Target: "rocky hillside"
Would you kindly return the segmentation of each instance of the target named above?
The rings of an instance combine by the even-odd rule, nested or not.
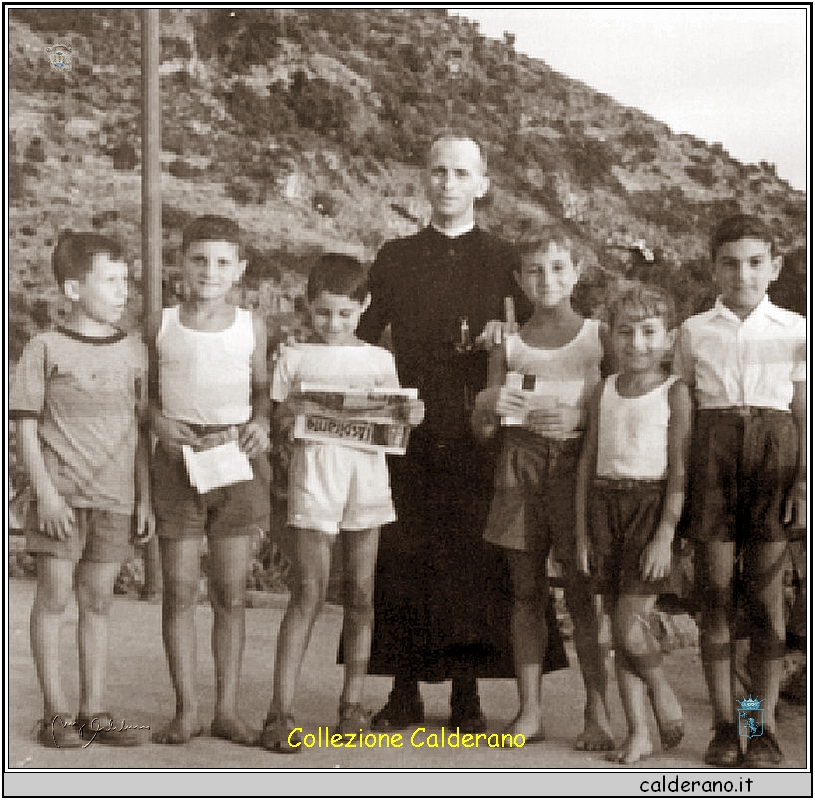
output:
[[[666,125],[514,51],[511,36],[499,41],[481,36],[476,25],[438,9],[240,9],[161,10],[162,182],[167,291],[172,293],[181,225],[192,215],[213,211],[237,217],[252,243],[244,300],[265,309],[273,323],[295,325],[305,269],[316,250],[339,249],[370,258],[385,239],[414,231],[429,215],[421,187],[420,163],[432,133],[445,124],[475,130],[486,145],[494,187],[479,212],[482,223],[511,238],[545,224],[567,229],[578,244],[587,269],[580,302],[587,313],[601,308],[608,285],[625,276],[644,277],[674,289],[683,315],[694,312],[712,297],[706,249],[707,232],[718,217],[739,209],[760,214],[772,224],[787,255],[784,279],[776,289],[779,301],[803,311],[806,294],[806,198],[776,176],[772,164],[744,165],[731,158],[723,146],[672,133]],[[59,228],[93,228],[122,235],[132,253],[139,285],[140,147],[139,11],[132,10],[10,8],[7,44],[9,99],[9,232],[10,352],[14,359],[27,335],[60,310],[50,271],[50,251]],[[58,72],[49,65],[45,47],[56,43],[71,46],[72,69]],[[129,323],[136,324],[139,311],[136,291]]]

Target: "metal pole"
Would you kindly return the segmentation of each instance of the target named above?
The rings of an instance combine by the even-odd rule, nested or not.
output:
[[[159,9],[143,9],[141,26],[142,56],[142,242],[143,333],[150,357],[151,378],[157,382],[154,341],[159,328],[162,302],[162,248],[160,170],[159,25]],[[158,542],[155,535],[144,549],[144,581],[143,598],[155,597],[162,589]]]
[[[144,336],[147,343],[153,342],[159,326],[162,298],[162,256],[160,166],[159,29],[159,9],[142,9],[142,267],[144,295]]]

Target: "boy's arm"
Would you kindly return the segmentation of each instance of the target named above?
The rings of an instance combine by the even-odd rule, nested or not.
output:
[[[149,398],[148,376],[149,370],[149,355],[146,348],[140,344],[141,352],[141,373],[137,383],[137,401],[136,410],[138,426],[138,434],[135,458],[135,539],[137,543],[144,544],[152,538],[155,526],[155,520],[152,509],[150,473],[150,455]]]
[[[797,528],[805,528],[807,519],[807,415],[806,410],[807,392],[806,381],[794,381],[793,386],[793,396],[791,407],[793,419],[797,427],[799,436],[798,453],[798,465],[794,484],[785,504],[784,523]]]
[[[610,330],[608,326],[605,322],[600,322],[599,336],[602,352],[600,367],[601,377],[604,378],[616,372],[613,355]]]
[[[476,436],[482,440],[494,436],[500,425],[499,417],[503,414],[508,414],[523,412],[525,408],[525,400],[520,392],[504,388],[506,373],[506,359],[504,346],[493,347],[489,354],[487,387],[476,395],[471,421],[472,428]]]
[[[54,366],[48,355],[48,344],[45,336],[37,335],[27,343],[14,370],[8,399],[9,415],[17,423],[18,457],[36,496],[39,528],[50,536],[61,540],[71,535],[73,524],[73,513],[71,507],[57,491],[46,468],[39,438],[39,422],[47,401],[47,378],[52,372]]]
[[[140,544],[145,544],[152,538],[155,528],[155,519],[152,507],[150,484],[150,433],[144,426],[140,427],[136,450],[135,479],[136,498],[135,517],[135,541]]]
[[[260,314],[253,314],[253,323],[255,346],[252,356],[252,404],[253,410],[252,419],[242,427],[239,439],[239,445],[249,458],[255,458],[269,450],[270,410],[269,383],[267,361],[267,337],[265,321]]]
[[[38,521],[41,530],[51,537],[61,540],[69,537],[72,533],[74,518],[72,509],[54,487],[44,462],[38,436],[38,419],[27,417],[17,420],[17,434],[19,446],[19,458],[32,486],[37,501]]]
[[[147,418],[150,429],[163,446],[166,452],[181,457],[183,445],[194,447],[198,444],[198,438],[191,428],[183,422],[166,417],[162,412],[162,408],[160,392],[160,382],[156,344],[152,342],[148,346],[148,399]]]
[[[392,314],[391,310],[393,289],[388,278],[394,261],[388,257],[389,247],[387,242],[379,252],[369,272],[368,288],[371,296],[371,302],[361,318],[355,334],[362,340],[375,345],[379,344],[386,327],[391,321]]]
[[[601,382],[592,393],[587,406],[586,432],[584,437],[582,450],[577,470],[575,500],[576,521],[575,519],[577,569],[580,574],[589,575],[591,558],[590,545],[588,534],[588,496],[591,479],[596,470],[599,424],[599,406],[603,383]]]
[[[692,403],[688,386],[678,379],[669,389],[668,398],[670,410],[667,438],[667,460],[665,498],[659,523],[656,532],[644,549],[640,561],[643,580],[656,580],[667,576],[670,569],[673,539],[682,511],[685,497],[686,481],[686,469],[692,422]]]

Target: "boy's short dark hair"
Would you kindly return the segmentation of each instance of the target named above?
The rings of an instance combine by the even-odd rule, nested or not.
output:
[[[103,253],[108,254],[111,259],[118,260],[124,260],[124,251],[122,245],[114,238],[94,232],[76,232],[69,229],[60,232],[57,242],[52,255],[52,266],[55,277],[61,288],[66,280],[82,280],[92,268],[94,255]]]
[[[776,255],[776,248],[775,239],[768,225],[757,216],[745,214],[737,214],[729,217],[721,221],[715,229],[711,238],[711,254],[715,262],[719,248],[725,244],[747,238],[757,239],[770,244],[772,256]]]
[[[609,304],[608,311],[608,322],[610,329],[614,328],[617,319],[621,316],[637,321],[647,318],[656,317],[663,319],[666,330],[674,329],[676,322],[676,316],[674,300],[668,291],[661,287],[648,284],[632,283],[620,290]]]
[[[453,127],[447,127],[437,131],[432,138],[427,152],[428,156],[437,142],[444,140],[471,140],[476,146],[480,155],[484,173],[486,174],[488,165],[486,149],[481,139],[470,131],[463,128]]]
[[[244,257],[244,251],[241,231],[239,225],[235,221],[225,217],[216,215],[205,215],[194,219],[184,227],[182,237],[182,253],[185,253],[193,242],[204,241],[225,241],[235,244],[238,248],[238,255],[241,261]]]
[[[522,258],[529,256],[542,251],[546,251],[551,243],[556,243],[556,244],[572,253],[574,246],[574,241],[562,230],[555,228],[539,230],[522,235],[517,242],[516,247],[518,252]]]
[[[332,294],[346,296],[360,303],[364,301],[368,293],[368,272],[364,266],[359,260],[352,256],[334,253],[327,253],[319,257],[310,272],[307,285],[307,299],[310,303],[315,300],[322,291]]]

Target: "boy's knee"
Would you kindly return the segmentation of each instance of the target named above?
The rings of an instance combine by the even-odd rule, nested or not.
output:
[[[786,652],[786,627],[782,608],[777,610],[774,605],[769,608],[759,603],[751,606],[748,617],[750,628],[751,652],[763,660],[783,658]]]
[[[221,610],[228,611],[239,610],[245,608],[246,600],[246,590],[245,583],[241,581],[224,582],[211,580],[209,583],[209,598],[213,607]]]
[[[163,605],[174,610],[188,610],[195,607],[197,603],[199,590],[198,580],[184,580],[174,579],[169,581],[165,579],[163,589]]]
[[[102,591],[95,587],[87,586],[80,586],[77,590],[77,602],[80,613],[90,613],[100,615],[106,615],[109,613],[112,601],[112,592]]]
[[[538,585],[514,586],[514,598],[515,602],[522,605],[538,607],[544,605],[548,599],[548,591]]]
[[[343,598],[345,607],[350,610],[361,613],[369,612],[373,611],[373,582],[357,583],[348,581],[344,584],[343,591]]]
[[[320,606],[324,600],[327,589],[327,585],[322,580],[308,578],[308,579],[301,578],[296,582],[294,592],[295,598],[299,605],[314,608]]]
[[[717,586],[715,585],[704,588],[700,599],[703,613],[710,615],[720,615],[726,617],[729,615],[733,604],[733,591],[732,586]]]
[[[66,610],[70,594],[69,592],[56,591],[40,588],[37,591],[32,608],[32,615],[45,614],[63,614]]]
[[[658,640],[655,634],[650,620],[640,615],[630,615],[616,625],[614,632],[614,642],[615,646],[625,651],[629,658],[639,658],[661,652]]]

